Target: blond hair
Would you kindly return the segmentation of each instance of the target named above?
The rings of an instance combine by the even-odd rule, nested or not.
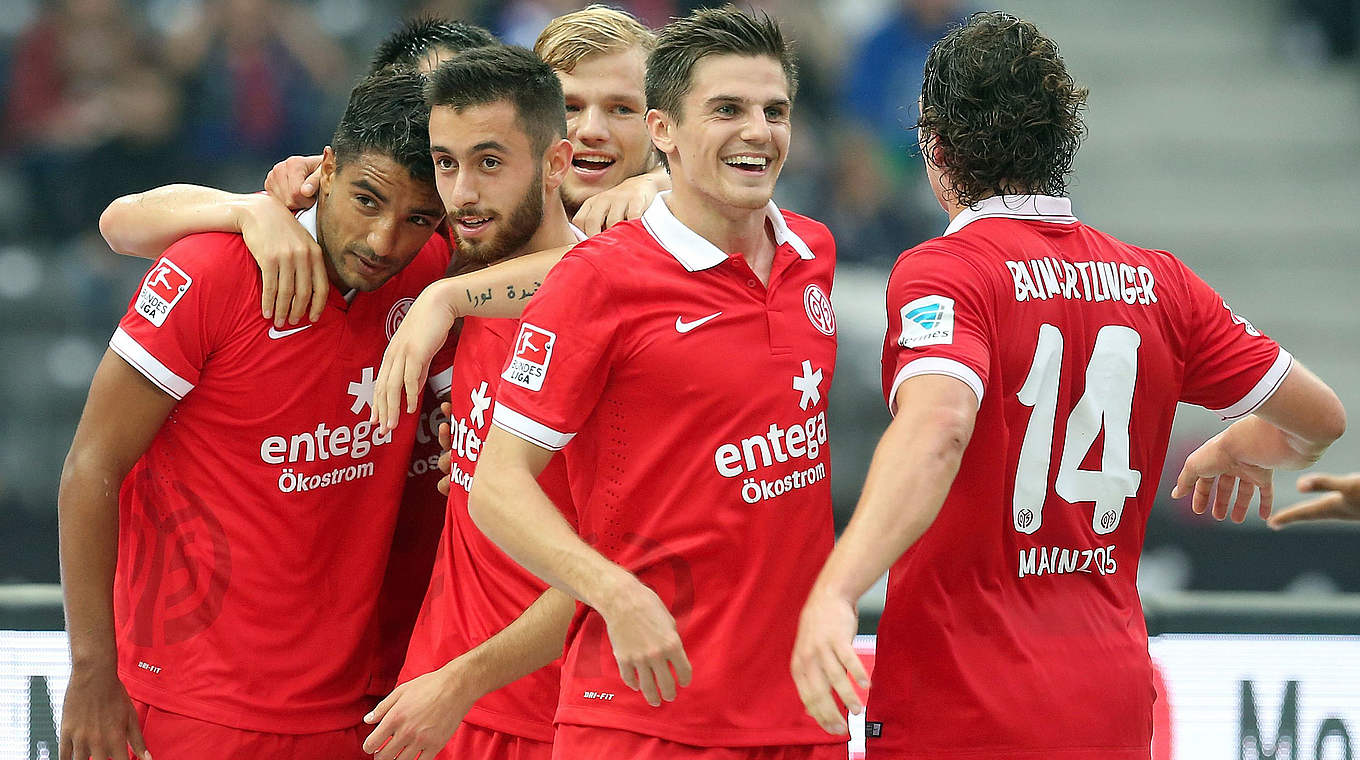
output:
[[[656,39],[655,34],[629,13],[602,5],[593,4],[585,8],[556,18],[541,32],[533,47],[534,52],[553,69],[569,73],[583,60],[592,56],[617,52],[636,47],[648,54],[655,47]]]

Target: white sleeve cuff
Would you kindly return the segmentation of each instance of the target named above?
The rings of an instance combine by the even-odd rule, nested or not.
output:
[[[562,450],[574,437],[576,433],[565,433],[557,431],[503,405],[497,402],[493,414],[493,424],[539,447],[553,451]]]
[[[1225,408],[1212,410],[1226,421],[1234,420],[1252,413],[1268,400],[1280,386],[1292,366],[1292,355],[1281,346],[1276,360],[1259,381],[1241,400]]]
[[[452,366],[443,371],[432,375],[428,379],[427,384],[430,390],[438,397],[443,397],[451,392],[452,382]]]
[[[167,367],[143,347],[129,334],[119,327],[111,339],[109,345],[112,350],[150,380],[162,390],[177,400],[181,400],[194,388],[194,384],[182,378]]]
[[[895,416],[897,412],[896,394],[901,384],[911,377],[930,374],[944,375],[956,378],[969,386],[976,396],[980,408],[984,394],[984,385],[981,379],[973,369],[956,360],[942,357],[923,357],[911,361],[900,369],[894,379],[888,399],[890,412]]]

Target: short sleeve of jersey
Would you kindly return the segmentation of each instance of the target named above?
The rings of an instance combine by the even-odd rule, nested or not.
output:
[[[524,312],[499,385],[493,424],[548,450],[561,450],[574,436],[596,405],[609,374],[609,354],[619,321],[607,281],[587,258],[573,251],[555,265]]]
[[[111,349],[174,399],[183,399],[196,385],[205,362],[235,317],[244,294],[249,294],[251,288],[242,286],[239,271],[233,271],[240,263],[232,244],[244,246],[239,236],[220,234],[191,235],[175,243],[155,262],[141,282],[110,343]]]
[[[456,327],[450,333],[444,344],[431,360],[427,385],[434,394],[441,399],[449,395],[452,386],[453,364],[456,352],[458,331]]]
[[[888,326],[883,355],[883,391],[890,410],[896,414],[895,395],[901,384],[911,377],[927,374],[943,374],[962,380],[974,391],[981,405],[992,354],[989,324],[992,300],[987,294],[986,283],[979,272],[959,256],[938,249],[918,249],[906,252],[894,267],[887,289]]]
[[[1292,356],[1274,341],[1255,328],[1250,322],[1234,313],[1222,297],[1186,266],[1180,264],[1190,301],[1185,308],[1191,318],[1186,334],[1187,354],[1181,400],[1207,408],[1229,421],[1252,413],[1270,397],[1282,382],[1292,365]]]

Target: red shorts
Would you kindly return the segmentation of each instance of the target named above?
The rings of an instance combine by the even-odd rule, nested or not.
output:
[[[553,743],[537,741],[462,722],[447,745],[431,760],[551,760]]]
[[[673,742],[624,730],[590,726],[558,725],[553,746],[553,760],[594,760],[598,758],[628,758],[632,760],[810,760],[848,760],[848,743],[750,747],[701,747]]]
[[[371,760],[371,756],[363,751],[362,745],[372,728],[364,724],[329,732],[306,734],[277,734],[257,732],[229,727],[161,710],[153,706],[134,700],[146,746],[154,758],[173,760],[180,758],[220,758],[224,759],[285,758],[293,760]]]

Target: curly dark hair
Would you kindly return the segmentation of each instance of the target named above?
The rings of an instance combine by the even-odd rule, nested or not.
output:
[[[1074,156],[1087,130],[1080,114],[1085,107],[1086,88],[1078,86],[1068,72],[1055,44],[1029,22],[1000,12],[977,13],[934,44],[927,56],[921,93],[921,114],[915,125],[921,132],[923,146],[934,141],[945,176],[945,193],[968,207],[985,197],[1008,194],[1064,195]]]
[[[370,67],[370,74],[391,65],[418,66],[419,61],[435,49],[443,48],[451,53],[498,44],[497,38],[489,31],[479,26],[459,21],[455,21],[432,15],[423,15],[404,22],[401,28],[387,37],[375,50]]]

